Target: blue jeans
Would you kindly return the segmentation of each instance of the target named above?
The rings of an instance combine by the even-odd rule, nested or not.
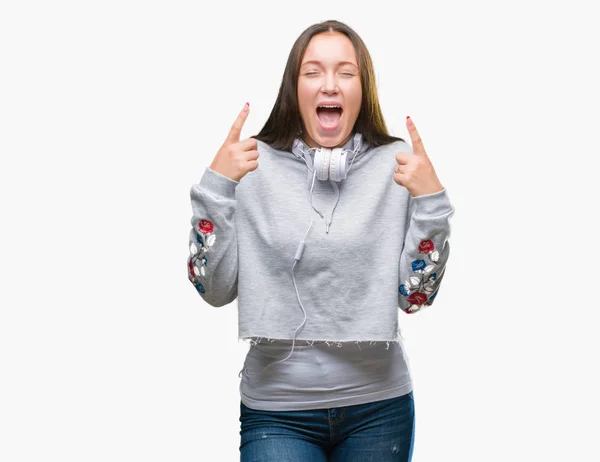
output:
[[[264,411],[251,409],[240,402],[241,441],[240,448],[240,462],[410,462],[412,458],[415,428],[415,415],[413,391],[395,398],[380,400],[364,404],[333,408],[296,411]]]

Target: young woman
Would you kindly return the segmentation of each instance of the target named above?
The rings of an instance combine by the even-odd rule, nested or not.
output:
[[[388,134],[379,104],[372,62],[364,42],[350,27],[337,21],[328,21],[308,27],[297,39],[289,55],[278,97],[268,120],[258,135],[240,141],[240,133],[250,110],[246,103],[213,161],[191,190],[192,212],[187,276],[206,303],[219,308],[238,299],[239,337],[251,343],[242,371],[240,385],[241,461],[411,461],[415,427],[415,411],[410,371],[398,324],[398,312],[415,313],[432,304],[439,290],[449,254],[450,218],[455,212],[410,118],[406,122],[412,145]]]

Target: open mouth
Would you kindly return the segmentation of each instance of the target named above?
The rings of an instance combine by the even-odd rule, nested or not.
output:
[[[329,129],[336,128],[340,121],[343,110],[340,106],[332,105],[322,105],[317,107],[317,116],[323,128]]]

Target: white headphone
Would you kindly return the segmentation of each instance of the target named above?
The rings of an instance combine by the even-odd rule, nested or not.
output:
[[[297,137],[293,145],[292,152],[306,163],[310,170],[315,170],[316,178],[322,181],[331,180],[335,182],[340,182],[345,179],[357,153],[362,143],[362,134],[356,133],[354,136],[354,148],[352,151],[339,147],[333,148],[321,147],[308,149],[315,151],[314,156],[313,168],[311,168],[306,159],[307,155],[300,146],[302,141]],[[349,166],[348,164],[348,153],[354,154]],[[296,152],[296,150],[302,152],[303,156]]]
[[[314,163],[314,167],[317,173],[317,178],[322,181],[330,179],[336,182],[339,182],[347,177],[347,151],[339,148],[320,148],[315,152]]]

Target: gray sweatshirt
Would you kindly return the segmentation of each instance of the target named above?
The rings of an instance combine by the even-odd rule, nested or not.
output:
[[[455,213],[445,189],[436,193],[415,197],[393,180],[396,152],[412,153],[411,146],[401,141],[378,147],[370,146],[357,134],[344,145],[353,161],[346,178],[339,182],[315,180],[312,169],[314,154],[299,138],[291,151],[276,150],[258,140],[259,167],[237,182],[207,168],[199,182],[191,187],[190,194],[193,213],[189,235],[188,278],[202,298],[216,308],[238,299],[238,338],[254,344],[262,339],[292,339],[308,341],[330,341],[339,346],[344,342],[399,341],[398,308],[405,313],[414,313],[433,303],[441,284],[449,255],[450,217]]]

